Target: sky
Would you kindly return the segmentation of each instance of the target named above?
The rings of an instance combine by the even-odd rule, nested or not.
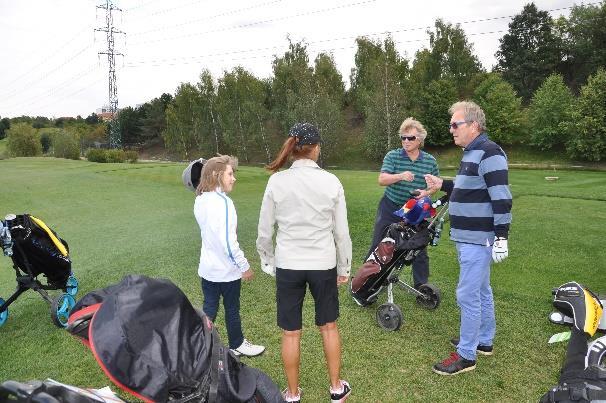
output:
[[[181,82],[197,83],[202,69],[208,69],[216,80],[236,66],[242,66],[259,78],[271,77],[272,60],[283,55],[288,46],[288,39],[307,42],[311,64],[319,52],[331,53],[347,87],[351,70],[354,66],[355,40],[359,35],[381,40],[390,32],[400,54],[412,61],[416,51],[430,46],[427,32],[438,18],[462,27],[484,67],[490,70],[496,63],[494,56],[513,16],[520,13],[528,0],[461,0],[457,2],[444,0],[407,1],[403,0],[230,0],[226,1],[206,0],[111,0],[117,9],[113,12],[114,40],[116,67],[117,94],[120,108],[141,104],[166,93],[174,94]],[[60,117],[81,115],[85,117],[108,104],[109,94],[107,54],[108,46],[105,32],[94,29],[106,29],[106,0],[0,0],[0,117],[33,116]],[[548,11],[555,18],[568,15],[575,2],[571,0],[535,0],[537,8]]]

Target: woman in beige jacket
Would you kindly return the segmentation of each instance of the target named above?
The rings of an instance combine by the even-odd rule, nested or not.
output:
[[[293,126],[277,158],[266,167],[274,173],[269,179],[264,195],[259,217],[257,247],[264,271],[276,276],[277,324],[283,330],[282,343],[282,356],[288,387],[283,393],[286,402],[296,402],[300,401],[299,374],[303,300],[308,285],[315,302],[315,322],[321,331],[330,382],[331,402],[343,402],[349,395],[352,389],[347,382],[340,379],[341,353],[341,341],[336,321],[339,315],[338,285],[347,283],[351,268],[352,249],[347,220],[347,214],[343,187],[336,176],[320,168],[317,164],[321,139],[318,131],[312,124],[298,123]],[[289,169],[277,172],[290,158],[294,161]],[[277,223],[276,248],[272,242],[274,228]]]

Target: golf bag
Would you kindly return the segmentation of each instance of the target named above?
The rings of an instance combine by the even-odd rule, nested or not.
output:
[[[566,359],[561,371],[560,383],[541,397],[540,403],[563,402],[606,402],[606,336],[597,339],[588,346],[586,341],[597,332],[598,322],[603,310],[602,304],[597,296],[585,287],[576,282],[569,282],[556,289],[553,305],[561,313],[572,319],[572,326],[571,337],[567,349]]]
[[[354,301],[361,306],[368,306],[376,302],[381,292],[386,288],[388,293],[387,303],[381,305],[377,310],[376,317],[378,324],[385,330],[394,331],[399,329],[404,320],[400,307],[394,303],[392,286],[396,284],[415,296],[417,302],[421,307],[432,310],[437,308],[441,301],[441,292],[435,285],[428,283],[415,288],[400,279],[399,275],[403,267],[410,266],[419,253],[421,249],[429,245],[437,246],[440,238],[442,229],[447,214],[448,194],[433,203],[429,197],[409,200],[402,208],[394,213],[404,220],[390,225],[385,228],[382,239],[370,253],[365,260],[364,264],[356,272],[350,283],[350,292]]]
[[[278,388],[267,375],[240,362],[220,340],[212,322],[201,312],[195,310],[182,291],[168,280],[153,279],[144,276],[128,275],[120,283],[87,294],[75,306],[69,319],[68,331],[82,340],[91,350],[100,367],[117,386],[145,402],[283,402]]]
[[[0,223],[0,242],[4,255],[11,258],[16,276],[17,290],[5,301],[0,297],[0,327],[8,318],[8,308],[21,294],[30,289],[39,293],[51,307],[51,318],[57,326],[62,327],[66,325],[70,309],[76,304],[73,297],[77,294],[78,283],[71,270],[71,260],[69,256],[69,247],[66,241],[62,239],[40,219],[28,214],[17,215],[9,214]],[[64,293],[55,298],[50,297],[47,290],[63,290]],[[37,277],[41,275],[46,278],[45,284]]]
[[[569,303],[557,301],[561,299],[566,287],[572,287],[571,290],[567,291],[568,293],[576,291],[576,287],[582,287],[574,282],[571,283],[567,283],[559,287],[552,290],[552,294],[554,295],[554,305],[559,309],[550,313],[549,317],[550,323],[567,325],[571,326],[574,325],[574,309]],[[598,323],[597,330],[602,332],[606,331],[606,308],[598,318]],[[597,299],[603,306],[606,306],[606,296],[599,296],[598,294]],[[592,293],[588,290],[584,290],[584,293]],[[560,297],[557,296],[558,292],[560,293]],[[557,307],[556,304],[561,306]]]

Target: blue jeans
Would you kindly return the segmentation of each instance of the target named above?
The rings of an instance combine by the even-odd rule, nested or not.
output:
[[[214,282],[206,280],[202,278],[201,283],[204,298],[203,305],[203,312],[214,322],[216,318],[219,305],[220,296],[223,296],[223,304],[225,312],[225,319],[230,349],[237,349],[243,342],[244,338],[242,330],[240,312],[240,301],[241,279],[229,282]]]
[[[476,349],[478,345],[492,346],[496,328],[493,296],[490,284],[490,267],[492,256],[492,248],[486,246],[456,242],[456,246],[460,268],[459,280],[456,291],[457,303],[461,310],[460,340],[457,349],[458,354],[465,359],[476,360]]]

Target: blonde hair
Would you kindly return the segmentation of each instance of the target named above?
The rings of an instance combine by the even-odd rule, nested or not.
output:
[[[218,155],[218,156],[211,158],[205,163],[201,173],[200,182],[196,189],[196,194],[199,195],[205,192],[213,191],[218,187],[223,187],[221,180],[222,175],[226,171],[228,164],[235,171],[238,165],[238,161],[236,157],[225,155]]]
[[[427,135],[427,132],[422,123],[416,120],[412,117],[408,117],[408,118],[404,120],[399,129],[399,134],[401,135],[415,128],[417,132],[417,136],[420,140],[420,145],[423,146]]]

